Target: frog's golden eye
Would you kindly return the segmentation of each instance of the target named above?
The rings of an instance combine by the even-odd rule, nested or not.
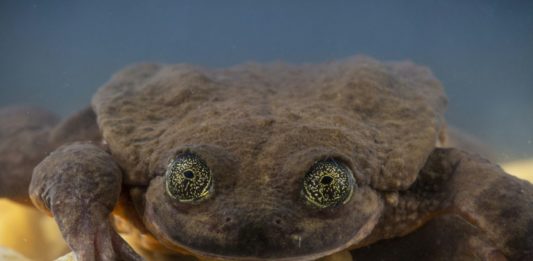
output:
[[[313,206],[320,208],[325,208],[337,206],[346,203],[350,198],[355,185],[355,181],[352,173],[349,168],[340,162],[332,159],[327,159],[316,162],[306,174],[304,177],[302,193],[308,203]]]
[[[166,179],[166,190],[169,195],[180,202],[194,203],[206,199],[212,192],[213,183],[211,171],[203,160],[195,154],[187,152],[177,156],[175,160],[169,164],[165,175]]]

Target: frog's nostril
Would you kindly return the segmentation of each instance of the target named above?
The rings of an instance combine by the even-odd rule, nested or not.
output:
[[[281,219],[277,218],[277,220],[276,218],[274,222],[276,225],[280,225],[282,223]]]
[[[225,220],[226,223],[228,223],[232,221],[232,218],[230,217],[226,217]]]

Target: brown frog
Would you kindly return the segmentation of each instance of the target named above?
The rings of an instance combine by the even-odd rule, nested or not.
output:
[[[430,220],[445,215],[455,215],[485,241],[476,250],[481,258],[499,258],[522,259],[533,258],[533,185],[506,174],[497,166],[477,156],[452,148],[440,148],[435,145],[444,140],[446,97],[439,83],[427,68],[408,62],[382,63],[367,57],[356,57],[335,62],[314,65],[250,64],[224,69],[208,69],[185,65],[135,65],[117,74],[97,92],[92,101],[92,106],[57,124],[54,117],[45,111],[24,107],[8,108],[0,111],[1,171],[0,196],[26,201],[21,188],[28,186],[32,167],[44,158],[33,170],[29,192],[32,202],[39,208],[53,215],[69,245],[79,260],[137,260],[141,259],[115,231],[109,216],[118,203],[121,213],[141,231],[154,237],[170,251],[186,252],[209,258],[239,260],[279,259],[284,260],[313,260],[345,249],[362,249],[381,240],[406,236]]]

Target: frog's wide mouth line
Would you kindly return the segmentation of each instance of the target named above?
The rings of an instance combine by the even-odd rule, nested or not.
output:
[[[240,256],[220,255],[195,249],[181,245],[179,246],[183,248],[190,252],[196,256],[205,257],[222,260],[236,260],[245,261],[268,260],[286,261],[309,260],[315,260],[338,252],[348,248],[351,244],[347,243],[337,247],[320,252],[313,253],[309,254],[296,256],[278,257],[268,257],[246,256]]]
[[[211,258],[226,260],[248,260],[252,261],[259,260],[272,260],[285,261],[308,260],[315,260],[338,252],[347,249],[351,246],[365,238],[370,233],[377,223],[379,219],[377,217],[379,213],[375,213],[370,222],[369,222],[362,227],[353,235],[352,239],[336,247],[332,248],[319,252],[304,255],[283,257],[277,257],[273,258],[265,257],[243,256],[238,257],[234,256],[228,256],[218,255],[211,253],[207,253],[202,251],[190,249],[185,247],[194,253],[203,256]]]
[[[185,250],[195,256],[219,260],[248,260],[252,261],[259,260],[274,260],[285,261],[308,260],[314,260],[334,254],[343,250],[347,249],[361,241],[368,236],[377,224],[381,215],[383,208],[383,203],[379,202],[379,211],[374,212],[369,218],[367,222],[358,230],[352,234],[351,239],[334,247],[313,253],[309,253],[302,255],[283,256],[279,257],[257,256],[247,255],[249,256],[237,256],[218,254],[194,248],[168,238],[164,235],[160,235],[152,234],[164,245],[170,249],[178,249],[181,251]],[[148,224],[147,228],[151,231],[157,231],[156,224]]]

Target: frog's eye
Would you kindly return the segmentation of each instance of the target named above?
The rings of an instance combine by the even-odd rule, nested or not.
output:
[[[303,181],[303,188],[302,193],[308,203],[313,206],[320,208],[334,207],[345,203],[350,199],[355,183],[353,175],[349,168],[337,161],[332,159],[317,161],[306,174]]]
[[[213,183],[211,171],[203,160],[195,154],[187,152],[177,156],[175,160],[170,163],[165,174],[166,182],[166,190],[169,195],[180,202],[186,202],[191,203],[198,202],[208,197],[212,192]]]

